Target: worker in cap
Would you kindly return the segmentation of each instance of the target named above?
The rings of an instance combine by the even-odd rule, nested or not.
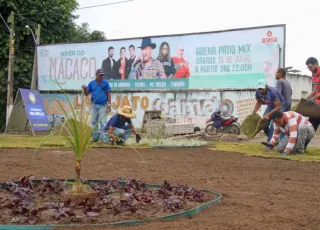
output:
[[[271,139],[273,134],[273,123],[270,117],[273,112],[278,111],[284,112],[285,108],[285,101],[283,97],[279,91],[278,92],[277,88],[268,86],[266,80],[264,79],[260,79],[257,84],[255,98],[256,96],[256,103],[253,110],[252,114],[255,114],[260,109],[262,105],[266,105],[266,108],[263,115],[263,119],[268,120],[267,126],[264,130],[264,132],[268,138],[266,142],[270,142]]]
[[[83,93],[87,96],[91,94],[91,116],[92,118],[91,125],[94,129],[92,136],[92,142],[95,143],[100,139],[102,143],[106,143],[106,135],[104,130],[107,123],[107,115],[111,110],[111,88],[108,81],[104,80],[104,72],[101,68],[96,71],[96,78],[89,82],[88,86],[82,84]]]

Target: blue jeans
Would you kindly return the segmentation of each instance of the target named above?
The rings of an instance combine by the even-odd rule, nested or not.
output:
[[[269,119],[267,127],[264,130],[264,132],[268,138],[268,140],[267,140],[269,143],[272,138],[274,130],[274,122],[270,119]],[[280,112],[285,112],[286,110],[285,102],[281,104]],[[272,108],[267,107],[263,115],[264,116],[268,113],[269,113],[274,109]],[[279,139],[279,141],[282,140],[285,135],[283,134],[285,133],[281,133]]]
[[[99,134],[98,129],[100,132],[100,139],[102,142],[106,142],[106,138],[105,129],[107,122],[107,109],[105,105],[97,104],[92,104],[91,111],[92,120],[91,124],[93,129],[94,127],[93,137],[93,141],[95,141],[95,142],[99,140]],[[97,125],[98,121],[100,123]]]
[[[282,112],[287,112],[291,110],[291,102],[290,104],[286,103],[285,107],[285,111]]]
[[[114,128],[114,132],[113,133],[117,138],[117,140],[121,139],[124,142],[129,138],[132,132],[130,129],[129,125],[125,125],[124,128],[125,129],[118,128]],[[106,134],[106,138],[109,139],[110,139],[110,135],[107,129]]]

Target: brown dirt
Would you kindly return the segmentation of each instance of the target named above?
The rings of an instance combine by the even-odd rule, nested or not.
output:
[[[319,177],[320,163],[306,163],[276,159],[268,159],[253,157],[246,157],[236,153],[216,152],[203,149],[159,149],[155,150],[149,149],[139,150],[145,161],[143,161],[135,151],[128,149],[99,149],[99,152],[93,151],[87,154],[83,160],[83,170],[82,175],[91,179],[111,179],[117,176],[133,177],[148,183],[159,184],[168,179],[172,184],[181,183],[194,186],[198,188],[213,190],[223,194],[223,203],[207,209],[189,219],[181,218],[170,221],[157,221],[136,226],[123,227],[103,227],[95,228],[86,226],[80,229],[130,229],[135,230],[146,229],[150,230],[157,229],[274,229],[319,229],[320,223],[320,181]],[[43,176],[48,176],[52,178],[74,178],[74,157],[70,151],[56,150],[43,150],[33,164],[30,156],[33,150],[0,149],[0,180],[18,179],[22,176],[32,174],[38,177]],[[120,169],[111,162],[116,161]],[[78,229],[80,228],[65,228],[69,229]]]

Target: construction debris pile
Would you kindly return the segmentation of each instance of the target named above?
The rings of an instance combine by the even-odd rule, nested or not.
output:
[[[211,135],[203,131],[199,131],[200,129],[193,124],[187,124],[177,123],[176,119],[164,118],[163,117],[160,110],[156,111],[145,111],[142,127],[142,132],[149,138],[162,139],[160,138],[174,139],[178,140],[179,139],[200,139],[208,141],[216,140],[220,139],[225,140],[229,140],[236,141],[249,139],[245,136],[241,135],[227,134],[223,133],[219,133]]]
[[[162,116],[161,111],[146,111],[144,115],[144,117],[142,127],[143,131],[149,136],[147,137],[157,137],[155,138],[164,137],[171,137],[175,135],[181,135],[194,133],[194,125],[192,124],[184,124],[176,123],[176,119],[164,118],[166,119],[161,119]]]

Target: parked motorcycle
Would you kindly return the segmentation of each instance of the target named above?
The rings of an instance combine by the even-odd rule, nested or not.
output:
[[[240,130],[240,124],[236,121],[238,121],[238,117],[231,116],[227,118],[226,117],[222,117],[221,112],[219,109],[212,114],[210,119],[206,122],[208,124],[205,129],[205,132],[209,134],[222,133],[236,134],[239,135],[241,131]]]

